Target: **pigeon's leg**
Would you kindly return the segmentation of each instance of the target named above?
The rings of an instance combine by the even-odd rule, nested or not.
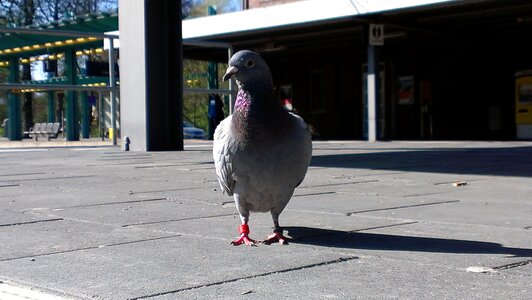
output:
[[[250,233],[248,224],[249,215],[247,216],[242,216],[241,214],[242,223],[239,227],[239,231],[240,235],[237,239],[231,242],[231,246],[232,245],[236,246],[244,244],[251,246],[256,246],[257,242],[249,237],[249,233]]]
[[[279,215],[280,214],[277,214],[272,211],[272,215],[274,226],[273,234],[268,236],[266,240],[263,241],[264,244],[270,244],[278,242],[283,245],[287,245],[290,238],[284,236],[282,227],[280,227],[278,219]]]

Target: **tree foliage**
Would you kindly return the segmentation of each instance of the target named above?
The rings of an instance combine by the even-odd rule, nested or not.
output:
[[[78,15],[117,11],[116,10],[118,6],[117,0],[0,0],[0,22],[8,26],[12,26],[16,27],[21,26],[45,24]]]

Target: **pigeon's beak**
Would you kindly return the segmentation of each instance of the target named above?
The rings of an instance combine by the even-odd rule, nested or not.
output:
[[[226,81],[233,77],[238,71],[239,71],[237,67],[233,66],[230,66],[226,71],[226,72],[223,77],[223,81]]]

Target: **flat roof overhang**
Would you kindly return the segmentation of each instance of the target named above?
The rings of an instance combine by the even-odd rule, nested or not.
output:
[[[349,9],[343,1],[325,2],[337,4],[339,8],[343,8],[343,13],[326,12],[321,16],[315,16],[306,20],[280,21],[271,22],[270,26],[264,26],[259,23],[255,24],[250,20],[259,19],[284,9],[293,14],[300,7],[294,4],[313,3],[323,5],[322,1],[302,1],[291,4],[187,20],[183,22],[184,55],[188,58],[227,62],[227,54],[224,50],[205,47],[186,46],[187,41],[197,41],[220,42],[230,44],[237,50],[247,48],[263,53],[284,52],[306,52],[309,48],[321,52],[330,49],[352,51],[353,46],[364,52],[364,26],[371,23],[384,24],[385,46],[403,41],[418,43],[436,43],[451,40],[492,39],[503,38],[528,39],[532,31],[532,2],[524,0],[510,0],[506,1],[488,0],[454,1],[427,1],[422,5],[376,10]],[[305,14],[306,10],[298,13]],[[201,29],[191,30],[196,27]]]

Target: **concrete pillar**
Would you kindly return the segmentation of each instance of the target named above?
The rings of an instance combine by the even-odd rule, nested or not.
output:
[[[160,151],[183,150],[182,115],[182,83],[181,20],[181,1],[169,0],[158,1],[140,0],[119,0],[120,56],[120,96],[121,100],[120,109],[122,137],[128,136],[130,140],[130,151]]]

